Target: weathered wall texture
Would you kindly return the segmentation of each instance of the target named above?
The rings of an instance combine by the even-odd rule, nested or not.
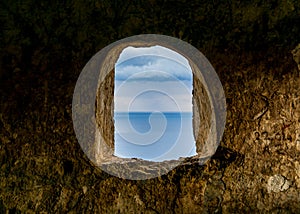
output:
[[[114,147],[114,123],[113,119],[114,115],[114,78],[115,74],[114,70],[113,70],[109,72],[109,73],[101,83],[100,83],[96,99],[96,122],[98,127],[97,127],[100,131],[101,135],[104,139],[104,140],[107,145],[108,146],[113,149]]]
[[[1,1],[0,14],[0,151],[0,213],[185,213],[300,213],[300,148],[299,123],[300,95],[299,88],[300,75],[291,53],[292,49],[299,43],[300,27],[300,5],[298,0],[280,1],[257,0],[249,1],[174,0],[170,1],[155,0],[123,1],[37,1],[28,0],[24,1]],[[225,133],[215,156],[203,166],[196,164],[181,166],[160,177],[144,181],[130,181],[111,176],[93,165],[83,152],[74,133],[72,119],[72,98],[76,81],[86,63],[94,53],[111,43],[125,37],[148,32],[173,36],[188,42],[205,53],[220,76],[226,94],[227,114]],[[299,53],[295,58],[300,70]]]
[[[33,213],[160,213],[249,213],[299,213],[300,209],[300,106],[299,91],[300,79],[291,55],[286,55],[288,61],[276,68],[268,68],[268,64],[260,63],[233,67],[236,71],[232,74],[229,66],[224,68],[224,64],[235,65],[237,57],[222,53],[215,64],[217,70],[222,68],[220,75],[227,98],[227,121],[224,136],[215,156],[204,165],[200,166],[196,163],[181,166],[160,177],[142,181],[136,181],[126,180],[111,176],[95,167],[87,159],[81,151],[73,132],[69,119],[64,119],[65,109],[58,110],[55,105],[50,107],[49,125],[60,128],[58,133],[53,127],[51,135],[45,135],[43,124],[38,124],[25,123],[30,132],[22,127],[14,128],[6,119],[5,114],[0,117],[4,130],[1,135],[2,143],[0,153],[1,160],[0,183],[1,188],[0,211],[14,213],[18,212]],[[25,142],[22,136],[29,138],[37,143],[33,144]],[[15,149],[17,145],[22,145],[19,149]],[[67,89],[72,92],[73,86]],[[68,105],[65,110],[70,111]]]
[[[167,172],[179,164],[183,160],[166,161],[162,163],[158,163],[132,159],[125,159],[114,156],[114,107],[114,69],[107,73],[99,84],[97,92],[95,105],[96,105],[95,111],[97,128],[94,147],[96,164],[102,165],[102,169],[104,169],[108,172],[121,177],[130,172],[133,171],[133,177],[137,177],[136,174],[141,179],[146,176],[147,178],[147,172],[152,172],[153,176],[152,177],[158,176]],[[192,101],[193,107],[193,123],[197,152],[201,160],[202,165],[208,156],[209,157],[216,150],[216,145],[208,145],[208,141],[215,140],[212,138],[208,140],[208,137],[212,123],[211,108],[208,95],[201,81],[193,74],[193,97]],[[184,164],[191,164],[196,161],[188,158],[184,162]],[[192,67],[193,72],[197,72],[195,67]],[[119,58],[115,56],[114,58]]]
[[[132,170],[137,171],[142,171],[144,161],[140,162],[141,166],[138,167],[140,160],[126,159],[114,156],[114,127],[113,112],[114,107],[113,103],[114,89],[114,67],[119,55],[124,48],[131,46],[142,47],[156,45],[161,45],[176,51],[176,49],[183,44],[178,44],[178,40],[173,40],[169,37],[160,37],[151,35],[119,42],[109,49],[106,50],[104,54],[99,53],[94,59],[100,66],[99,79],[95,105],[96,127],[94,148],[95,154],[92,160],[96,160],[96,165],[101,165],[105,164],[108,168],[112,168],[106,164],[116,163],[129,163],[133,164]],[[192,102],[193,106],[193,124],[197,150],[197,155],[193,158],[201,159],[201,163],[212,155],[215,151],[218,145],[217,140],[215,110],[212,106],[212,102],[218,102],[213,94],[208,94],[213,92],[207,92],[208,84],[204,79],[214,82],[215,80],[209,76],[212,71],[208,71],[209,66],[208,63],[200,53],[197,60],[201,61],[201,69],[208,69],[203,72],[199,70],[198,64],[192,61],[189,57],[194,57],[193,52],[199,52],[195,49],[191,49],[190,46],[184,46],[183,52],[186,56],[191,66],[193,77],[193,98]],[[145,167],[152,171],[158,170],[147,168],[150,166],[156,165],[156,163],[147,163]],[[165,161],[165,168],[169,168],[170,163]],[[87,64],[86,70],[94,69]],[[188,158],[186,162],[190,162]]]

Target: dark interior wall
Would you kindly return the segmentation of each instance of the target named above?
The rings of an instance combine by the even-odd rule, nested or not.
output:
[[[54,67],[53,62],[68,63],[78,61],[83,64],[97,51],[110,43],[119,39],[133,35],[145,33],[152,33],[163,34],[177,37],[189,42],[197,48],[219,48],[223,49],[231,47],[237,50],[259,50],[274,46],[295,46],[299,40],[299,2],[295,0],[285,2],[256,0],[248,2],[242,1],[181,1],[177,0],[169,1],[162,0],[146,1],[141,0],[127,1],[59,1],[54,3],[45,1],[36,1],[28,0],[26,1],[1,2],[0,17],[1,21],[0,40],[2,66],[7,66],[13,69],[19,68],[24,70],[35,66],[39,71],[42,66]]]
[[[25,212],[65,213],[69,211],[85,213],[143,212],[147,213],[198,212],[276,212],[289,211],[293,213],[299,212],[299,191],[300,187],[299,154],[300,145],[299,126],[300,116],[299,87],[299,72],[290,52],[300,41],[300,4],[298,0],[282,1],[260,0],[242,1],[136,0],[129,1],[117,0],[89,1],[15,1],[0,1],[0,168],[0,211],[12,213]],[[203,52],[216,69],[224,88],[227,104],[227,120],[223,139],[216,155],[204,166],[193,165],[180,167],[161,177],[144,181],[123,180],[109,175],[93,166],[81,150],[73,130],[71,106],[73,93],[77,78],[87,61],[103,47],[121,38],[142,33],[163,34],[176,37],[188,42]],[[284,182],[289,182],[287,190],[280,189],[273,192],[270,188],[275,174]]]
[[[215,60],[215,67],[223,59],[217,59],[218,53],[224,53],[237,55],[234,61],[247,64],[258,63],[263,60],[270,68],[278,67],[286,61],[285,57],[294,46],[299,43],[300,5],[297,0],[292,0],[287,2],[254,0],[250,2],[234,1],[184,1],[174,0],[170,1],[160,0],[147,1],[142,0],[126,1],[64,1],[54,2],[25,0],[12,2],[2,1],[0,3],[0,66],[0,75],[2,102],[10,100],[11,104],[9,111],[24,115],[24,111],[33,107],[38,103],[45,102],[45,98],[30,96],[37,91],[54,88],[60,85],[75,82],[80,72],[91,56],[107,45],[119,39],[137,34],[150,33],[163,34],[176,37],[188,42],[200,50],[211,60]],[[247,60],[241,59],[242,54],[251,53]],[[223,75],[220,69],[216,69],[219,75]],[[17,100],[11,97],[18,96]],[[276,59],[275,55],[281,56]]]

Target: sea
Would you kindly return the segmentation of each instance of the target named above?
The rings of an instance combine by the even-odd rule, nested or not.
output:
[[[192,112],[115,112],[114,117],[115,131],[114,135],[115,143],[115,155],[124,158],[138,158],[151,161],[155,161],[176,160],[181,157],[189,157],[197,154],[193,133],[192,118]]]

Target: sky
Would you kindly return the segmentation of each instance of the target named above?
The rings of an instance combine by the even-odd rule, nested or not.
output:
[[[192,72],[188,62],[183,56],[169,49],[159,46],[151,46],[153,47],[141,48],[127,47],[122,52],[115,66],[115,111],[120,112],[126,112],[130,111],[137,112],[153,111],[170,112],[192,112]]]
[[[187,59],[176,52],[161,46],[151,46],[153,47],[141,48],[127,47],[122,52],[115,66],[115,88],[114,92],[115,130],[115,154],[120,157],[130,158],[134,157],[158,161],[174,159],[181,157],[191,156],[196,154],[196,149],[193,135],[192,120],[192,72]],[[141,115],[131,119],[130,120],[128,112],[159,112],[163,113],[167,112],[188,113],[187,116],[180,118],[177,115],[176,118],[169,117],[163,118],[156,116],[150,118],[147,117],[140,119]],[[138,131],[141,127],[146,127],[143,132]],[[119,117],[117,113],[127,113]]]

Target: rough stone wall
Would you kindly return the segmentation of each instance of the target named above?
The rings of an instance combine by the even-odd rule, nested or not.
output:
[[[204,148],[206,140],[208,136],[211,125],[211,107],[208,100],[209,99],[206,91],[203,85],[200,80],[193,75],[193,128],[194,136],[196,143],[196,149],[197,153],[201,153]]]
[[[167,161],[160,163],[151,162],[133,159],[124,159],[113,156],[114,148],[114,77],[115,73],[114,69],[108,73],[100,83],[97,92],[95,105],[96,105],[95,111],[97,128],[99,131],[96,130],[95,142],[96,154],[96,163],[101,164],[102,168],[115,175],[121,177],[127,174],[133,175],[134,178],[138,173],[140,178],[147,177],[148,173],[147,171],[152,172],[153,177],[166,173],[185,159],[171,161]],[[202,164],[206,158],[207,154],[211,154],[216,148],[213,146],[207,145],[208,136],[211,126],[211,108],[208,95],[201,81],[193,74],[193,97],[192,101],[193,107],[193,118],[194,136],[196,143],[196,150],[200,158],[206,157],[203,159],[198,159],[198,157],[194,157],[194,159],[186,159],[183,164],[192,164],[197,160]],[[194,72],[195,67],[193,67],[193,73]]]
[[[299,98],[300,72],[299,57],[292,61],[291,49],[299,42],[299,1],[232,1],[179,1],[144,0],[140,6],[129,1],[102,1],[88,3],[81,1],[67,1],[47,2],[19,1],[1,2],[1,51],[0,88],[1,92],[0,117],[0,213],[184,213],[300,213],[300,155],[299,116],[300,102]],[[203,166],[196,164],[179,167],[160,177],[144,181],[131,181],[112,176],[94,167],[82,151],[73,130],[71,106],[75,83],[85,63],[95,51],[120,38],[148,32],[171,35],[189,42],[204,52],[217,70],[225,90],[227,105],[227,118],[224,136],[215,156]]]
[[[197,162],[177,167],[165,175],[152,179],[140,181],[126,180],[112,176],[93,166],[83,153],[72,130],[72,124],[68,118],[64,118],[65,109],[57,109],[55,103],[49,107],[48,124],[49,132],[44,132],[44,127],[33,119],[24,121],[27,129],[22,126],[15,127],[3,114],[0,119],[2,125],[0,159],[1,163],[0,178],[1,195],[0,200],[0,213],[300,213],[300,110],[299,73],[291,55],[287,55],[288,62],[275,68],[268,68],[268,64],[260,63],[244,66],[235,66],[233,73],[230,65],[236,65],[237,56],[224,54],[217,58],[220,67],[215,63],[216,70],[221,70],[220,75],[227,98],[227,121],[224,136],[216,154],[204,165],[200,166]],[[73,87],[72,83],[67,89],[72,97]],[[32,113],[34,117],[41,112],[37,111]],[[249,55],[245,56],[243,60],[249,59]],[[70,106],[65,108],[70,112]],[[58,132],[53,132],[58,128]]]
[[[137,41],[129,41],[118,43],[112,48],[105,51],[105,53],[94,58],[100,66],[100,74],[98,82],[98,86],[95,103],[96,107],[95,109],[96,121],[97,126],[95,132],[95,141],[94,145],[95,155],[90,159],[95,160],[97,165],[108,164],[115,162],[127,164],[129,160],[117,157],[113,155],[114,151],[114,125],[113,114],[114,67],[116,62],[122,50],[128,46],[145,47],[155,45],[161,45],[176,51],[177,40],[173,41],[169,38],[160,38],[149,36],[152,39],[140,37]],[[197,150],[197,154],[194,158],[203,160],[209,158],[215,151],[217,147],[217,140],[215,111],[212,111],[213,109],[211,105],[215,98],[212,94],[208,94],[207,89],[209,87],[205,81],[208,79],[209,71],[205,70],[205,72],[200,74],[200,69],[196,63],[189,57],[194,57],[194,55],[190,53],[187,57],[193,73],[193,116],[194,138],[195,136]],[[208,62],[201,56],[196,49],[189,49],[185,46],[185,52],[196,52],[195,54],[200,58],[194,58],[201,61],[201,69],[207,69],[209,66]],[[136,170],[136,164],[137,160],[131,160],[135,165],[132,169]],[[213,78],[208,81],[215,81]],[[92,68],[84,68],[88,70]],[[147,164],[148,169],[149,164]]]
[[[109,147],[113,149],[114,147],[114,123],[113,119],[114,113],[114,104],[113,106],[114,98],[114,79],[115,73],[113,69],[105,78],[100,84],[97,94],[96,99],[96,122],[99,130],[106,143]]]

